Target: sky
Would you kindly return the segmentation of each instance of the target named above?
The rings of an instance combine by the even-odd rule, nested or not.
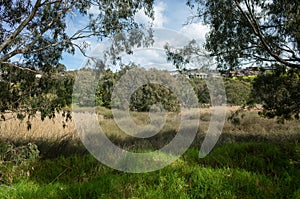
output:
[[[154,17],[154,34],[155,42],[151,49],[135,49],[133,55],[129,56],[124,54],[122,57],[123,62],[131,61],[141,65],[146,65],[150,66],[157,65],[163,68],[172,70],[172,66],[166,62],[166,58],[163,49],[163,45],[167,42],[172,45],[178,47],[184,46],[190,39],[195,39],[201,43],[204,43],[205,35],[210,29],[200,23],[196,23],[185,25],[188,17],[192,15],[190,8],[186,5],[184,0],[160,0],[155,2],[154,7],[155,16]],[[71,55],[64,53],[62,63],[66,65],[68,70],[75,70],[85,66],[87,59],[77,49],[75,55]],[[86,40],[90,45],[86,54],[101,57],[104,48],[110,45],[109,41],[99,42],[92,40]],[[72,32],[81,27],[80,24],[84,24],[84,19],[75,16],[68,19],[68,31]],[[146,23],[151,20],[141,11],[135,17],[136,22]],[[95,12],[92,8],[89,12]]]

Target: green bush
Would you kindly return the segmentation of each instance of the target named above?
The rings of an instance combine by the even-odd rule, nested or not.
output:
[[[273,72],[268,72],[260,74],[255,80],[253,86],[252,95],[255,100],[255,102],[263,104],[263,110],[260,115],[270,118],[278,117],[282,122],[286,119],[299,119],[300,117],[300,69],[288,70],[285,66],[275,65]]]
[[[165,110],[170,112],[174,112],[179,110],[179,103],[175,94],[170,91],[169,89],[158,84],[148,84],[141,87],[136,91],[135,91],[131,97],[130,108],[133,111],[137,111],[148,112],[150,109],[154,111],[161,111],[161,108],[165,109]]]
[[[28,145],[15,146],[14,144],[8,143],[0,142],[0,183],[6,184],[10,184],[19,179],[23,179],[21,178],[28,177],[33,170],[34,169],[30,164],[39,159],[39,152],[38,148],[35,144],[31,143],[26,144]]]
[[[226,78],[224,82],[225,84],[225,88],[227,100],[227,104],[234,105],[245,105],[249,102],[251,95],[251,87],[252,89],[251,81],[250,81],[243,79],[239,79],[233,80],[235,79]]]
[[[0,150],[0,161],[9,162],[11,162],[17,165],[19,165],[23,163],[25,161],[35,160],[39,158],[39,151],[37,145],[36,145],[32,143],[28,143],[27,145],[19,146],[15,146],[14,144],[10,143],[1,143]]]

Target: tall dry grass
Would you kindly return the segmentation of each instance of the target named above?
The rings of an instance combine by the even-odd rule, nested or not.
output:
[[[52,119],[46,119],[42,122],[38,117],[31,119],[32,128],[28,131],[26,121],[20,121],[16,119],[8,120],[4,122],[0,122],[0,139],[16,143],[32,142],[36,142],[40,143],[40,148],[46,155],[50,151],[59,153],[69,146],[72,146],[67,153],[78,150],[75,148],[80,148],[79,152],[85,150],[81,143],[75,127],[74,121],[69,121],[64,129],[62,122],[64,118],[58,114],[56,118]],[[219,144],[244,141],[292,142],[300,142],[300,121],[288,121],[284,124],[277,123],[275,119],[267,119],[259,117],[256,111],[246,111],[240,121],[240,124],[234,125],[230,121],[226,120],[223,131],[218,143]],[[181,115],[178,113],[168,113],[165,124],[161,131],[153,137],[141,139],[132,137],[124,133],[117,125],[114,121],[113,116],[110,110],[103,108],[97,109],[99,116],[99,123],[104,132],[113,142],[121,147],[131,149],[158,149],[167,144],[173,139],[177,132],[180,124]],[[206,108],[200,109],[200,123],[195,141],[192,146],[200,147],[209,126],[212,109]],[[149,113],[143,113],[131,112],[132,120],[139,125],[146,125],[150,123]],[[198,120],[197,112],[191,110],[184,113],[184,117],[186,117],[191,121]],[[239,107],[228,107],[227,116],[228,116]],[[86,119],[86,114],[91,114],[90,110],[82,110],[82,119]],[[122,122],[126,123],[127,118],[122,118]],[[151,131],[151,125],[148,129],[143,129],[146,131]]]
[[[64,137],[70,137],[71,139],[75,139],[78,137],[75,128],[74,123],[70,122],[67,123],[67,126],[63,127],[63,123],[64,119],[60,114],[57,114],[55,118],[51,119],[47,118],[42,122],[38,114],[35,118],[30,120],[31,125],[31,129],[27,130],[27,120],[22,121],[18,119],[12,114],[10,114],[10,119],[0,122],[0,139],[5,140],[15,141],[24,140],[55,140],[60,139]]]

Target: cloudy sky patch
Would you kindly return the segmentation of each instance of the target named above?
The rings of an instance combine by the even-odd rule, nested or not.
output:
[[[185,1],[179,0],[162,0],[156,2],[154,6],[155,19],[153,21],[145,15],[143,10],[139,11],[135,16],[135,20],[140,23],[147,24],[152,23],[155,29],[155,42],[152,49],[141,49],[135,50],[134,54],[129,56],[124,54],[123,60],[127,60],[134,61],[142,65],[155,65],[155,63],[161,67],[164,63],[168,69],[170,67],[166,60],[165,54],[162,47],[167,43],[175,47],[182,47],[188,43],[191,39],[195,39],[201,43],[205,42],[205,35],[210,29],[200,23],[196,23],[185,25],[189,16],[191,16],[190,8],[185,5]],[[62,62],[67,66],[67,68],[72,70],[81,68],[87,60],[77,49],[75,55],[64,54]],[[83,26],[84,20],[75,16],[70,19],[68,19],[70,23],[68,28],[73,31]],[[99,56],[104,49],[97,49],[99,46],[99,42],[92,39],[87,40],[91,45],[87,52],[89,55],[97,53]],[[93,6],[89,13],[97,13],[97,9]],[[108,44],[102,41],[102,45],[106,45]]]

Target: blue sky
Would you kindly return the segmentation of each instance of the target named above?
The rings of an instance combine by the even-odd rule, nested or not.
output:
[[[154,27],[162,30],[166,29],[166,31],[159,31],[156,35],[159,41],[157,42],[163,42],[164,40],[167,42],[175,42],[174,44],[179,45],[183,42],[187,42],[185,38],[198,40],[199,42],[203,42],[206,33],[209,29],[205,26],[199,23],[190,24],[185,26],[183,26],[187,19],[191,14],[191,11],[189,7],[187,7],[184,0],[161,0],[155,2],[154,8],[155,14]],[[161,50],[145,50],[139,51],[128,59],[135,62],[141,61],[142,62],[137,64],[149,65],[158,64],[162,64]],[[81,68],[85,64],[86,58],[78,51],[76,51],[75,55],[64,54],[63,58],[62,63],[66,65],[68,70],[72,70]],[[84,24],[84,19],[75,16],[68,19],[68,28],[70,33],[80,28],[80,24]],[[95,53],[95,46],[100,45],[106,45],[105,42],[101,44],[101,43],[94,40],[88,40],[86,41],[92,45],[86,53],[90,55]],[[139,12],[135,18],[137,22],[147,23],[150,19],[145,16],[143,12]],[[181,43],[178,40],[179,37],[184,38]],[[92,8],[90,12],[93,12]],[[100,52],[96,52],[99,54]]]

